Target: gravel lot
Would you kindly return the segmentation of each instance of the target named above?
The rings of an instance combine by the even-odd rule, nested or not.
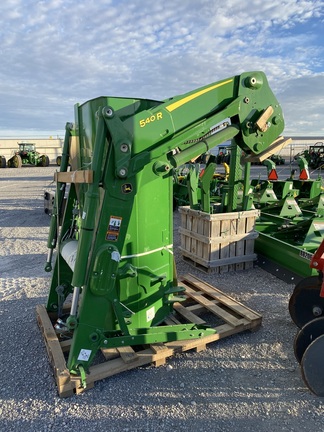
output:
[[[297,330],[288,313],[288,303],[294,284],[288,284],[257,267],[245,271],[220,275],[203,273],[184,262],[175,247],[178,274],[191,273],[211,284],[263,315],[263,325],[258,331],[241,333],[211,344],[205,351],[197,353],[193,351],[170,358],[166,365],[157,368],[152,366],[143,367],[97,382],[94,388],[80,395],[64,399],[59,398],[42,337],[36,321],[35,306],[46,302],[51,276],[44,271],[47,251],[46,246],[49,218],[44,212],[43,192],[52,180],[56,166],[44,168],[23,167],[19,169],[0,169],[0,300],[1,328],[0,375],[2,384],[0,388],[0,431],[7,431],[125,431],[213,431],[232,432],[255,431],[261,432],[276,431],[323,431],[324,400],[311,394],[301,379],[300,369],[293,352],[293,340]],[[180,216],[175,213],[175,246],[179,244],[178,225]]]

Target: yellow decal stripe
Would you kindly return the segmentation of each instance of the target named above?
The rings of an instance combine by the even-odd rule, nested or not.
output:
[[[199,91],[184,98],[178,101],[171,104],[167,107],[165,108],[170,112],[171,112],[190,101],[214,89],[227,84],[233,81],[233,79],[232,79],[219,83]]]

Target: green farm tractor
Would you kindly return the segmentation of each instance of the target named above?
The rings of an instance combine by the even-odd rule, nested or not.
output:
[[[49,157],[44,154],[42,155],[38,152],[36,150],[35,144],[22,142],[18,143],[19,149],[18,151],[15,151],[14,155],[8,160],[7,165],[10,168],[19,168],[23,165],[30,165],[47,167],[49,164]]]

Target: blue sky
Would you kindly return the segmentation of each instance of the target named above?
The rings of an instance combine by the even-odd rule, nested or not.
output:
[[[283,108],[286,122],[285,136],[307,135],[324,136],[324,41],[323,36],[324,0],[273,0],[269,2],[254,0],[247,2],[240,0],[165,0],[156,2],[145,0],[34,0],[6,0],[0,4],[0,137],[63,136],[66,122],[74,120],[74,105],[102,95],[159,99],[164,99],[246,71],[261,70],[265,72],[271,86]]]

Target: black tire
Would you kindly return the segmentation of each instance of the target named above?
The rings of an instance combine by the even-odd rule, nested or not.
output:
[[[303,279],[296,285],[289,301],[289,313],[294,323],[300,328],[302,328],[306,324],[314,319],[324,315],[324,298],[320,297],[320,293],[322,282],[322,276],[310,276]]]
[[[324,317],[320,317],[306,323],[297,333],[294,340],[294,353],[296,358],[299,363],[301,363],[303,355],[310,344],[318,337],[324,334]]]
[[[1,156],[0,167],[1,168],[5,168],[6,166],[6,160],[4,156]]]
[[[313,340],[311,344],[307,348],[303,356],[301,363],[301,367],[302,377],[305,383],[312,393],[323,398],[324,394],[324,374],[323,363],[324,341],[324,335],[321,335]]]
[[[16,168],[21,168],[22,166],[22,160],[20,156],[19,155],[15,155],[15,157],[14,155],[11,161],[11,167]]]
[[[42,155],[41,160],[41,166],[45,167],[49,166],[49,157],[46,155]]]

